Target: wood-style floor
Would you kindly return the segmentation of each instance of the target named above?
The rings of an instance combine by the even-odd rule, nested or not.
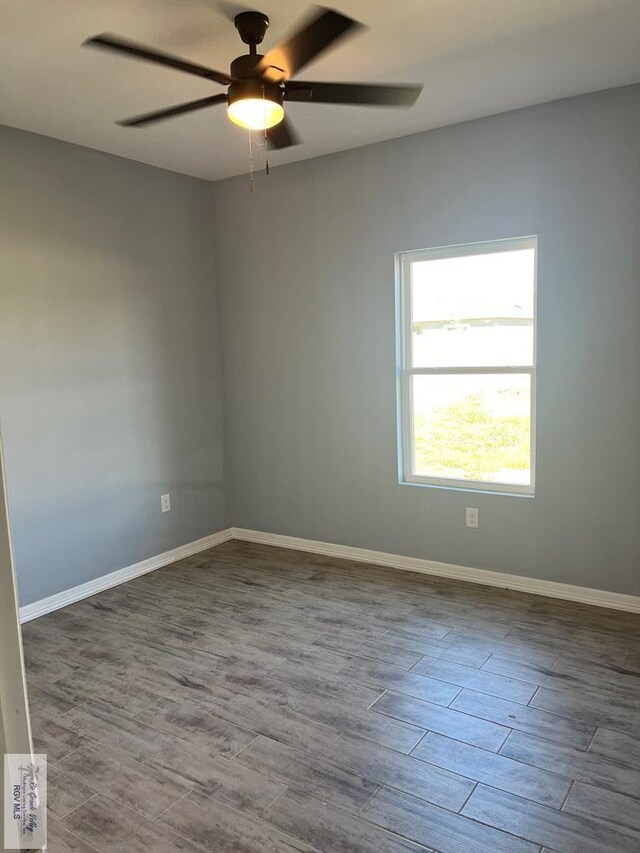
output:
[[[448,853],[637,853],[640,849],[640,617],[627,614],[251,544],[230,542],[23,626],[37,752],[49,753],[49,853],[214,851],[218,853],[422,853],[427,849]]]

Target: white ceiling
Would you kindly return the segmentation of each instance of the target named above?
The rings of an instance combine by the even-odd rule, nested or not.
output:
[[[367,24],[369,29],[308,66],[299,76],[315,80],[385,82],[425,82],[425,89],[416,106],[409,110],[345,107],[292,103],[286,109],[304,140],[300,146],[270,155],[273,165],[311,157],[537,103],[640,81],[640,0],[346,0],[334,0],[341,11]],[[308,0],[256,0],[257,6],[209,0],[0,0],[0,122],[198,177],[216,179],[248,171],[247,133],[231,124],[221,106],[143,129],[127,129],[114,124],[114,120],[223,91],[215,84],[171,70],[80,47],[85,38],[106,31],[137,40],[226,72],[232,59],[245,51],[232,23],[234,13],[253,7],[268,13],[272,22],[263,46],[270,47],[310,10]]]

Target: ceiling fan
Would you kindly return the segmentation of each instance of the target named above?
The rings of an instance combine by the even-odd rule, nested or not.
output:
[[[213,95],[158,111],[122,120],[119,124],[128,127],[141,127],[176,116],[218,104],[227,104],[229,120],[244,128],[264,131],[270,147],[280,149],[297,144],[300,140],[285,114],[283,105],[288,102],[302,102],[378,106],[412,106],[422,91],[422,85],[382,85],[301,81],[291,79],[300,70],[343,37],[363,29],[362,24],[336,11],[318,6],[312,16],[290,37],[263,55],[257,53],[257,46],[262,42],[269,24],[268,16],[258,11],[245,11],[235,16],[234,22],[243,42],[249,46],[249,53],[233,59],[229,75],[113,35],[104,34],[88,39],[84,45],[104,49],[186,72],[228,87],[227,92]]]

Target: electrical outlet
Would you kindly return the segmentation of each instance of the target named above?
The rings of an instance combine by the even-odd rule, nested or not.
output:
[[[466,527],[471,528],[477,529],[479,526],[479,513],[478,508],[466,507]]]
[[[161,509],[162,513],[165,513],[171,511],[171,498],[170,494],[166,494],[161,496]]]

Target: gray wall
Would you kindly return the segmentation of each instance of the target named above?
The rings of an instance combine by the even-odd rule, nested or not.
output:
[[[22,605],[227,527],[224,484],[222,388],[218,306],[213,271],[210,186],[206,183],[111,156],[7,128],[0,128],[0,412],[20,597]],[[171,492],[173,512],[160,514],[160,494]]]
[[[8,128],[0,130],[0,409],[21,604],[26,604],[233,524],[254,528],[619,591],[640,594],[640,448],[637,440],[640,403],[640,87],[632,87],[533,108],[276,169],[250,196],[245,177],[213,185]],[[396,250],[538,233],[539,237],[539,358],[537,495],[529,499],[397,485],[396,450],[393,257]],[[480,507],[480,530],[464,528],[464,506]],[[174,511],[161,515],[159,496],[171,491]],[[225,464],[228,471],[229,513],[225,506]]]
[[[630,87],[494,117],[277,169],[249,195],[245,177],[213,186],[216,217],[216,261],[222,306],[231,519],[236,525],[640,595],[640,427],[640,87]],[[531,234],[539,234],[539,363],[537,492],[535,500],[397,485],[394,335],[394,251]],[[464,528],[464,505],[480,508],[480,530]]]

